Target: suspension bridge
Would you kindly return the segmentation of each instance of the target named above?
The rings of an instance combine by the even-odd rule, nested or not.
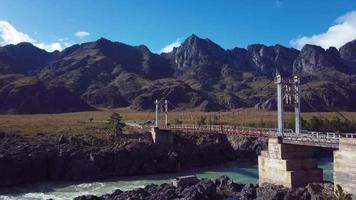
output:
[[[283,80],[281,76],[277,76],[274,82],[277,83],[277,113],[278,128],[260,128],[236,125],[210,124],[209,125],[188,123],[182,124],[168,124],[168,108],[170,104],[173,108],[175,106],[167,100],[154,100],[156,110],[155,115],[155,121],[154,126],[161,130],[182,131],[180,132],[197,133],[225,134],[249,137],[281,137],[284,143],[333,148],[338,148],[340,138],[356,138],[356,133],[328,132],[321,132],[309,130],[302,130],[301,123],[300,101],[301,97],[300,90],[300,79],[296,76],[291,79]],[[284,129],[284,105],[292,105],[294,108],[295,129]],[[164,112],[164,124],[159,124],[159,112],[160,110]],[[340,112],[335,112],[345,119],[349,120]],[[273,83],[273,81],[263,86],[262,89],[266,88],[269,84]]]
[[[268,149],[262,152],[258,159],[259,169],[259,183],[272,183],[286,186],[292,188],[303,186],[311,182],[319,182],[323,181],[323,176],[322,169],[318,168],[314,152],[315,147],[321,147],[337,149],[334,153],[334,183],[343,186],[345,191],[356,195],[356,154],[356,133],[326,132],[321,132],[309,130],[303,130],[301,126],[301,112],[300,101],[301,97],[300,86],[300,78],[296,76],[291,79],[283,79],[279,74],[274,81],[277,86],[277,128],[260,128],[237,125],[209,124],[210,125],[185,123],[179,124],[170,124],[168,119],[169,115],[168,108],[169,101],[164,98],[154,101],[156,109],[154,124],[151,131],[154,141],[161,141],[173,141],[168,135],[175,131],[193,133],[202,133],[231,135],[241,137],[264,137],[268,138]],[[291,105],[294,109],[294,130],[284,128],[284,105]],[[159,124],[159,108],[164,106],[164,124]],[[343,119],[348,120],[342,113],[336,111]]]

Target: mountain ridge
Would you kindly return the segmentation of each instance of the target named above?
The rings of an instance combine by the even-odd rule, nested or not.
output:
[[[332,47],[326,50],[314,45],[307,45],[299,51],[295,49],[277,45],[252,44],[245,48],[224,49],[209,39],[203,39],[193,34],[171,52],[159,54],[151,52],[147,46],[143,45],[134,46],[101,38],[96,41],[73,45],[60,52],[48,53],[28,43],[0,47],[0,77],[12,74],[18,74],[38,80],[48,88],[57,87],[65,89],[66,96],[71,96],[75,105],[81,105],[78,110],[92,109],[94,107],[103,107],[110,108],[131,106],[133,109],[142,110],[152,109],[154,99],[166,98],[171,101],[173,105],[180,109],[190,109],[207,111],[233,109],[243,107],[253,107],[267,109],[273,109],[275,92],[273,86],[269,86],[260,92],[261,87],[272,80],[274,76],[278,73],[284,76],[301,75],[306,103],[302,106],[305,111],[312,110],[315,105],[319,111],[326,111],[329,106],[337,107],[344,110],[355,110],[356,99],[355,95],[356,77],[356,40],[347,43],[338,50]],[[10,95],[8,88],[10,84],[0,85],[0,97],[5,99]],[[7,105],[6,109],[0,106],[0,112],[17,112],[16,105]],[[312,85],[320,94],[308,90],[306,83]],[[23,104],[28,101],[29,97],[25,95],[20,97]],[[62,98],[63,92],[55,92],[51,95]],[[38,110],[39,113],[52,111],[46,111]],[[320,106],[321,101],[326,106]],[[21,80],[11,79],[15,82]],[[38,113],[35,109],[32,113]]]

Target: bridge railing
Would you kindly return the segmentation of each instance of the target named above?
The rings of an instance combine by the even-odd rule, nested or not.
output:
[[[242,135],[259,136],[269,136],[274,135],[278,136],[277,131],[277,129],[273,128],[261,128],[247,127],[235,125],[207,125],[185,124],[172,124],[174,125],[165,126],[161,126],[158,128],[164,129],[177,130],[195,132],[219,133],[226,134]],[[293,131],[289,129],[285,131],[291,132]]]
[[[345,138],[356,138],[356,133],[345,133],[344,136],[345,134]]]
[[[356,138],[356,133],[350,133],[322,132],[310,131],[306,130],[302,130],[300,134],[295,133],[292,129],[284,129],[283,135],[279,133],[276,128],[262,128],[248,127],[236,125],[208,125],[186,124],[175,124],[167,126],[161,126],[158,128],[164,129],[185,131],[190,132],[211,133],[230,134],[235,135],[260,137],[281,136],[287,140],[292,140],[298,142],[309,142],[331,144],[335,144],[339,142],[339,138],[343,137],[350,138]]]

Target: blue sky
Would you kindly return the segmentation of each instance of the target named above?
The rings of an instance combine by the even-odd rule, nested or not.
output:
[[[62,49],[72,44],[95,40],[101,37],[134,45],[145,44],[154,52],[159,52],[169,44],[178,45],[185,38],[194,33],[203,38],[209,38],[225,48],[244,47],[253,43],[261,43],[269,45],[279,44],[300,48],[306,43],[314,43],[324,47],[333,46],[339,47],[341,43],[356,38],[356,11],[356,0],[204,0],[106,0],[102,1],[86,0],[0,0],[0,45],[29,41],[42,48],[49,50]]]

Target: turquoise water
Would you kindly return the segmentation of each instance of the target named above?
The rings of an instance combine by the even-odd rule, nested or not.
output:
[[[25,185],[13,188],[9,188],[0,191],[0,200],[38,200],[51,198],[57,200],[65,200],[72,199],[77,196],[89,194],[101,195],[113,192],[115,189],[128,190],[134,189],[139,187],[143,187],[148,184],[155,184],[170,183],[172,179],[178,176],[189,175],[195,174],[200,178],[205,178],[214,179],[224,175],[232,178],[235,182],[246,183],[258,183],[258,171],[256,162],[238,161],[234,161],[223,165],[204,168],[188,171],[183,173],[167,174],[152,175],[115,179],[104,180],[92,182],[79,183],[77,182],[46,182],[28,185]],[[319,166],[324,169],[324,180],[332,181],[332,159],[321,159]]]

